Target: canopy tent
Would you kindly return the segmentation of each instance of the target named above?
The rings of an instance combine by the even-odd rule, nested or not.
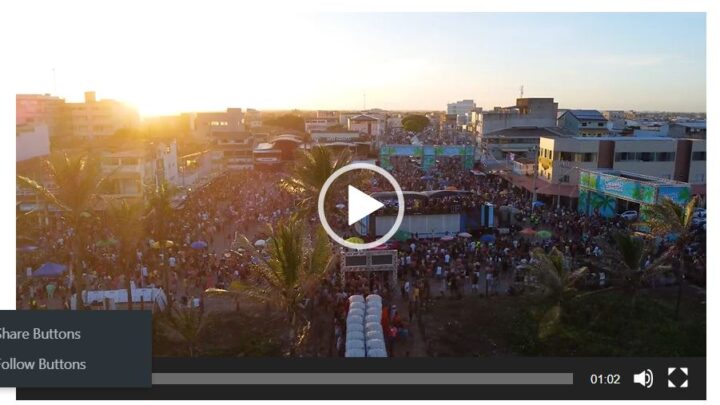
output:
[[[48,262],[43,264],[31,274],[34,277],[60,277],[68,269],[67,266],[61,264],[50,262]]]

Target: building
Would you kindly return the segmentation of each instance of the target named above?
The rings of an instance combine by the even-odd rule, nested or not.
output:
[[[480,140],[479,148],[482,155],[481,160],[487,167],[492,167],[496,164],[502,164],[506,161],[519,158],[534,158],[535,154],[535,150],[539,144],[542,137],[564,136],[565,134],[558,128],[517,127],[499,130],[483,136],[479,138]]]
[[[311,133],[314,132],[320,132],[327,131],[332,127],[340,125],[337,117],[330,117],[328,118],[305,118],[305,132]]]
[[[259,111],[254,109],[248,108],[246,112],[245,116],[243,120],[246,128],[255,129],[263,127],[262,117],[262,113]]]
[[[50,137],[66,135],[68,130],[68,124],[65,113],[65,100],[61,98],[47,94],[40,95],[36,94],[18,94],[16,97],[16,125],[21,126],[31,126],[41,124],[46,126]]]
[[[191,125],[191,132],[196,139],[207,141],[212,141],[214,134],[223,133],[234,133],[243,132],[247,129],[244,123],[245,116],[241,108],[229,108],[224,112],[207,112],[195,113]]]
[[[603,117],[608,121],[608,128],[615,131],[622,131],[625,127],[625,112],[617,110],[608,110],[602,112]]]
[[[144,198],[147,188],[155,186],[164,182],[177,186],[181,184],[181,179],[178,168],[176,143],[174,141],[168,144],[163,143],[111,151],[102,152],[100,163],[102,173],[105,177],[101,191],[103,195],[109,198],[138,199]]]
[[[381,120],[372,116],[364,114],[361,114],[348,118],[348,122],[347,127],[349,131],[354,131],[374,137],[382,136],[385,132],[385,127]]]
[[[121,129],[137,129],[140,121],[139,115],[136,109],[118,101],[107,99],[97,100],[95,92],[89,91],[85,93],[84,102],[74,103],[65,103],[64,110],[66,111],[65,115],[69,121],[69,131],[73,136],[88,139],[111,136]]]
[[[568,110],[558,118],[557,125],[575,135],[579,136],[596,137],[603,136],[608,134],[608,121],[598,110]]]
[[[253,149],[255,145],[255,140],[252,133],[244,131],[213,131],[211,137],[211,153],[213,165],[220,170],[237,169],[248,168],[252,167],[253,157]]]
[[[475,104],[474,100],[468,99],[457,101],[457,102],[447,104],[447,114],[456,115],[464,115],[469,113],[476,108],[476,104]]]
[[[674,122],[669,124],[668,129],[668,136],[676,138],[706,139],[706,121],[684,121],[680,122]]]
[[[706,179],[706,145],[704,140],[690,139],[680,139],[665,137],[559,137],[542,137],[540,140],[538,162],[538,175],[542,180],[554,184],[578,185],[580,170],[613,170],[668,179],[692,184],[694,194],[704,194]]]
[[[47,124],[41,122],[36,124],[27,124],[16,127],[16,162],[24,161],[39,157],[48,156],[50,153],[50,133]]]
[[[517,98],[515,106],[507,107],[496,107],[490,111],[482,111],[478,113],[476,128],[480,142],[482,136],[501,130],[510,128],[527,127],[554,127],[557,123],[557,115],[558,105],[553,98]]]

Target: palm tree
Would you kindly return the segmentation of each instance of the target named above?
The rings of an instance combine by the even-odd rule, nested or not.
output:
[[[198,343],[202,332],[207,324],[207,319],[203,312],[196,309],[186,308],[171,308],[166,316],[160,316],[156,317],[159,321],[159,326],[163,326],[175,332],[185,343],[189,357],[196,357],[198,350]]]
[[[74,277],[74,284],[77,294],[77,309],[84,309],[82,294],[84,287],[81,260],[82,251],[88,240],[88,235],[85,228],[97,201],[100,188],[104,180],[99,163],[96,159],[90,156],[82,155],[71,157],[67,155],[46,161],[49,174],[56,188],[51,190],[35,180],[22,176],[17,176],[17,180],[20,185],[31,189],[48,204],[58,207],[64,220],[72,231],[71,235],[68,239],[71,254],[70,263],[70,270]]]
[[[165,181],[161,182],[154,187],[150,189],[148,201],[148,216],[151,220],[154,231],[153,235],[158,242],[161,254],[162,260],[161,264],[163,273],[163,286],[168,298],[168,307],[172,306],[169,278],[169,270],[166,264],[165,250],[168,246],[168,229],[167,225],[173,215],[172,200],[177,190]]]
[[[287,179],[281,180],[281,187],[292,194],[300,198],[300,206],[306,213],[315,211],[317,207],[319,193],[323,185],[333,173],[349,163],[351,158],[350,154],[347,149],[334,156],[330,150],[324,147],[320,146],[305,152],[296,166],[292,175]],[[328,196],[325,201],[333,201],[332,197]]]
[[[333,262],[333,254],[331,245],[326,234],[320,226],[316,227],[313,238],[308,236],[304,220],[296,214],[269,229],[271,237],[267,246],[267,255],[259,253],[260,263],[252,268],[254,282],[242,285],[238,291],[275,306],[283,311],[287,319],[292,350],[303,341],[304,335],[296,333],[301,329],[309,329],[309,321],[302,321],[302,303],[314,290]],[[255,249],[247,238],[243,236],[243,242],[249,252]]]
[[[692,230],[692,218],[697,202],[697,197],[693,197],[684,207],[674,202],[670,198],[665,198],[657,204],[649,206],[644,210],[646,217],[646,222],[653,235],[660,237],[665,237],[671,235],[675,236],[673,243],[668,251],[663,257],[665,258],[676,257],[678,261],[677,265],[672,266],[676,278],[678,282],[678,288],[675,312],[675,317],[679,318],[680,307],[682,298],[684,280],[686,272],[686,248],[692,241],[694,236]]]
[[[587,272],[586,266],[576,270],[571,269],[570,262],[557,248],[553,248],[548,254],[541,248],[535,248],[532,253],[533,260],[531,264],[530,271],[535,277],[541,292],[550,302],[552,306],[542,317],[539,328],[539,338],[545,338],[554,332],[560,324],[564,305],[577,296],[576,284],[580,281]]]
[[[133,304],[131,282],[134,273],[134,269],[132,264],[135,257],[135,248],[142,239],[143,231],[143,214],[144,206],[142,202],[129,203],[125,200],[114,200],[110,204],[106,213],[107,225],[116,241],[121,267],[126,276],[126,283],[128,298],[128,309],[133,310]]]

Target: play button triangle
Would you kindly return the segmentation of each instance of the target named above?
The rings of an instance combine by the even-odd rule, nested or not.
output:
[[[354,187],[350,185],[348,187],[348,225],[351,225],[381,208],[383,208],[384,204]]]

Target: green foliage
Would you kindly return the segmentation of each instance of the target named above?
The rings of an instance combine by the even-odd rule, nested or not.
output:
[[[284,129],[293,130],[301,132],[304,132],[305,128],[305,122],[303,118],[299,116],[291,114],[285,114],[278,117],[274,117],[263,121],[263,125],[268,126],[274,126],[279,127]]]
[[[424,129],[429,125],[429,119],[422,115],[410,115],[403,118],[402,121],[403,128],[407,131],[416,132],[420,132]]]
[[[317,207],[318,199],[321,188],[326,181],[333,173],[349,163],[351,158],[350,154],[346,149],[334,156],[330,149],[321,146],[313,148],[309,151],[304,152],[296,165],[292,174],[288,178],[281,180],[281,187],[285,190],[299,198],[301,207],[306,212],[315,212]],[[326,201],[333,201],[333,196],[327,196]]]

